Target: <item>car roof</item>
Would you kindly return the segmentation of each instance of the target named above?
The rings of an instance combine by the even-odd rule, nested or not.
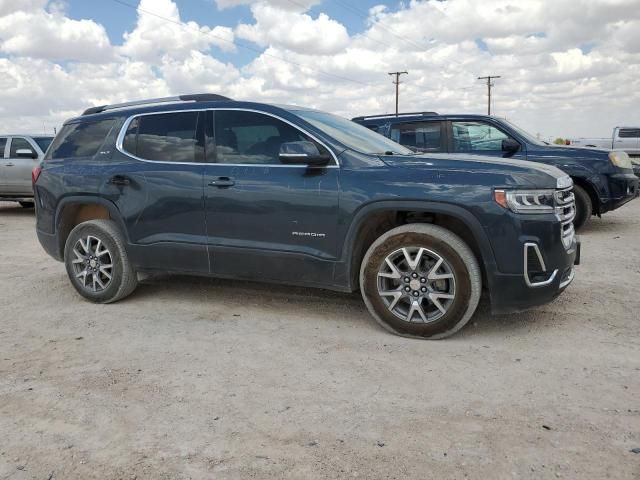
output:
[[[496,117],[480,114],[439,114],[435,112],[415,112],[413,113],[399,113],[397,117],[395,114],[360,116],[352,118],[353,121],[370,126],[374,125],[378,126],[395,123],[402,123],[416,121],[452,119],[495,119]]]
[[[215,94],[195,94],[137,101],[120,104],[98,106],[89,108],[80,116],[70,119],[66,123],[75,123],[109,118],[135,115],[147,113],[171,111],[194,110],[202,110],[212,108],[232,108],[253,109],[266,112],[276,113],[312,110],[305,107],[290,105],[280,105],[248,101],[234,100]]]

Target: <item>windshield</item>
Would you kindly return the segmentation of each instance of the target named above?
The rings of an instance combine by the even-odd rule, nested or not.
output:
[[[349,148],[362,153],[382,155],[401,154],[403,155],[414,154],[414,152],[395,142],[369,129],[344,118],[324,112],[308,110],[294,110],[291,112],[300,117]]]
[[[511,129],[515,130],[518,134],[530,143],[537,145],[550,145],[549,143],[538,139],[533,135],[511,122],[505,119],[500,119],[500,121],[508,125]]]
[[[34,137],[33,139],[38,145],[42,151],[42,152],[46,152],[46,151],[48,147],[51,143],[53,139],[53,137]]]

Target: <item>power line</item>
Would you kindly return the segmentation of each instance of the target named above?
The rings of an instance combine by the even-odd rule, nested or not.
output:
[[[488,93],[488,115],[491,115],[491,90],[494,85],[491,80],[494,79],[501,78],[501,76],[486,76],[482,77],[478,77],[478,80],[486,80],[487,89]]]
[[[395,33],[395,32],[390,29],[386,28],[380,21],[375,24],[380,28],[398,39],[403,40],[408,43],[420,49],[424,49],[425,45],[421,45],[408,38]],[[332,0],[341,6],[345,9],[348,10],[366,20],[370,17],[368,14],[348,4],[338,0]],[[364,36],[371,39],[368,35],[362,35]]]
[[[235,45],[265,56],[276,59],[295,66],[301,69],[308,69],[326,76],[371,87],[373,85],[369,83],[335,74],[281,57],[242,43],[233,41],[217,35],[210,33],[208,35],[221,41]],[[113,2],[168,22],[185,28],[200,32],[200,29],[194,29],[188,24],[165,17],[131,4],[123,0],[112,0]]]
[[[408,74],[408,72],[406,71],[399,71],[395,72],[389,72],[388,75],[395,76],[395,80],[391,83],[395,83],[395,114],[397,117],[399,112],[398,108],[398,106],[399,100],[398,102],[399,94],[400,75],[404,74]]]

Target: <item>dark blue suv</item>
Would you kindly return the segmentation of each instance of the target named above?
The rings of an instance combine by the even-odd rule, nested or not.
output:
[[[401,335],[436,339],[456,332],[472,317],[484,286],[497,313],[519,310],[553,300],[572,280],[580,249],[571,223],[575,212],[571,179],[556,168],[522,161],[515,162],[463,155],[416,155],[410,150],[349,120],[323,112],[297,107],[234,101],[215,95],[202,94],[91,108],[79,117],[67,121],[51,145],[41,167],[33,172],[37,213],[37,234],[42,245],[51,256],[64,262],[71,283],[82,296],[94,302],[110,303],[128,296],[136,286],[139,272],[163,271],[310,286],[346,292],[360,290],[373,317],[388,330]]]
[[[621,151],[610,152],[602,149],[569,147],[549,144],[539,140],[506,120],[490,116],[469,114],[455,115],[440,115],[434,112],[419,112],[396,115],[378,115],[357,117],[353,120],[415,151],[426,153],[447,152],[468,155],[472,154],[538,162],[558,167],[573,178],[576,204],[576,215],[574,223],[577,230],[593,215],[600,215],[623,205],[636,197],[639,193],[638,182],[628,155]]]

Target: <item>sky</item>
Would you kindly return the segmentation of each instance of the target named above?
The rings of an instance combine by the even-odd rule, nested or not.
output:
[[[448,113],[487,113],[486,85],[477,76],[499,75],[493,90],[492,113],[508,119],[542,137],[607,137],[616,125],[640,125],[640,6],[637,0],[413,0],[407,1],[327,0],[0,0],[0,132],[51,132],[67,119],[78,115],[89,106],[188,93],[218,93],[239,100],[303,105],[349,117],[394,112],[395,89],[388,71],[409,71],[400,80],[400,110]]]

